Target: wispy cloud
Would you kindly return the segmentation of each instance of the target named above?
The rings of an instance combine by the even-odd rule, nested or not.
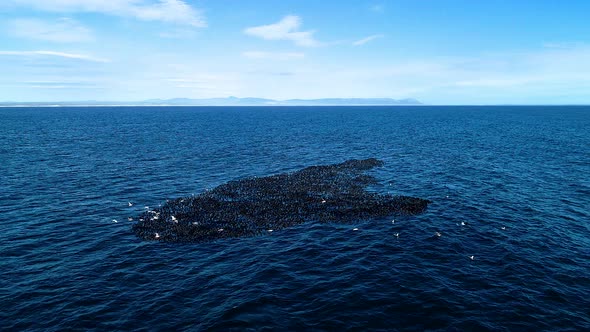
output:
[[[162,38],[173,39],[187,39],[195,37],[197,35],[195,31],[191,29],[177,29],[175,30],[167,31],[163,31],[159,33],[158,32],[158,36]]]
[[[90,30],[73,19],[67,18],[61,18],[55,21],[49,21],[38,19],[23,18],[13,20],[8,23],[8,31],[14,36],[22,38],[48,41],[53,42],[66,43],[85,42],[92,41],[94,38]]]
[[[10,3],[31,7],[38,10],[53,12],[66,13],[78,12],[97,13],[128,17],[133,17],[140,20],[151,21],[158,21],[192,26],[195,27],[205,27],[207,24],[201,12],[188,4],[183,0],[158,0],[154,1],[148,0],[6,0]]]
[[[242,55],[247,58],[254,59],[277,60],[284,60],[301,59],[305,57],[305,53],[293,52],[275,52],[253,51],[242,52]]]
[[[545,48],[556,49],[568,49],[587,46],[587,45],[581,42],[546,42],[541,45]]]
[[[352,43],[355,46],[360,46],[365,44],[376,39],[384,37],[384,35],[380,34],[374,34],[376,35],[371,35],[356,41]]]
[[[245,34],[265,39],[266,40],[285,40],[294,42],[298,46],[308,47],[319,46],[321,43],[314,38],[315,31],[311,30],[307,31],[299,31],[301,24],[301,17],[294,15],[288,15],[276,23],[271,24],[246,28],[244,31]]]
[[[30,57],[38,57],[42,56],[63,58],[95,62],[103,63],[110,62],[110,60],[82,54],[70,53],[51,51],[37,50],[39,51],[0,51],[0,56],[7,56]]]
[[[73,90],[80,89],[104,89],[104,87],[100,87],[93,84],[82,84],[70,82],[39,82],[37,83],[33,82],[28,83],[24,83],[21,85],[14,85],[11,87],[18,87],[30,89],[69,89]]]
[[[369,7],[370,10],[377,13],[382,13],[386,10],[385,9],[384,5],[380,4],[374,4]]]

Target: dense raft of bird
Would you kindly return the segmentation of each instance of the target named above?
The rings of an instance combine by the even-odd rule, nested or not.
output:
[[[229,182],[195,196],[170,200],[159,208],[142,213],[131,228],[140,239],[173,242],[205,242],[223,238],[235,238],[268,233],[310,221],[343,223],[401,214],[418,214],[425,210],[430,201],[413,197],[374,193],[366,190],[367,185],[377,183],[374,177],[364,174],[367,170],[384,165],[382,161],[372,158],[363,160],[351,160],[338,164],[322,166],[311,166],[295,172],[262,177],[249,178]]]

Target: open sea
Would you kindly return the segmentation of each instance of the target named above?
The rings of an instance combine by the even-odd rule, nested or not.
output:
[[[79,108],[0,108],[0,331],[113,331],[118,330],[255,331],[360,331],[431,330],[458,331],[590,331],[590,106],[410,107],[113,107]],[[305,167],[373,157],[385,161],[385,166],[370,171],[380,182],[371,191],[420,197],[433,201],[425,213],[415,216],[399,216],[341,224],[308,223],[260,236],[196,244],[141,241],[132,233],[129,218],[140,214],[146,206],[157,207],[168,199],[195,195],[231,180],[295,171]]]

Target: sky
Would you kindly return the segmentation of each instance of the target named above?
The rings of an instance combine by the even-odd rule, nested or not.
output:
[[[161,98],[261,97],[281,100],[296,98],[415,98],[427,104],[590,104],[590,1],[494,0],[323,1],[291,0],[256,1],[220,0],[0,0],[0,101],[134,101]]]

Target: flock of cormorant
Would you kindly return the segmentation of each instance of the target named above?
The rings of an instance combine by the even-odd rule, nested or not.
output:
[[[375,177],[364,174],[367,170],[384,165],[382,161],[371,158],[362,160],[351,160],[338,164],[308,167],[295,172],[231,181],[195,196],[170,200],[161,207],[143,212],[132,226],[134,232],[140,239],[173,242],[206,242],[218,239],[251,236],[267,233],[310,221],[342,223],[381,217],[397,214],[418,214],[425,210],[430,201],[420,198],[373,193],[366,190],[367,185],[376,183]]]

